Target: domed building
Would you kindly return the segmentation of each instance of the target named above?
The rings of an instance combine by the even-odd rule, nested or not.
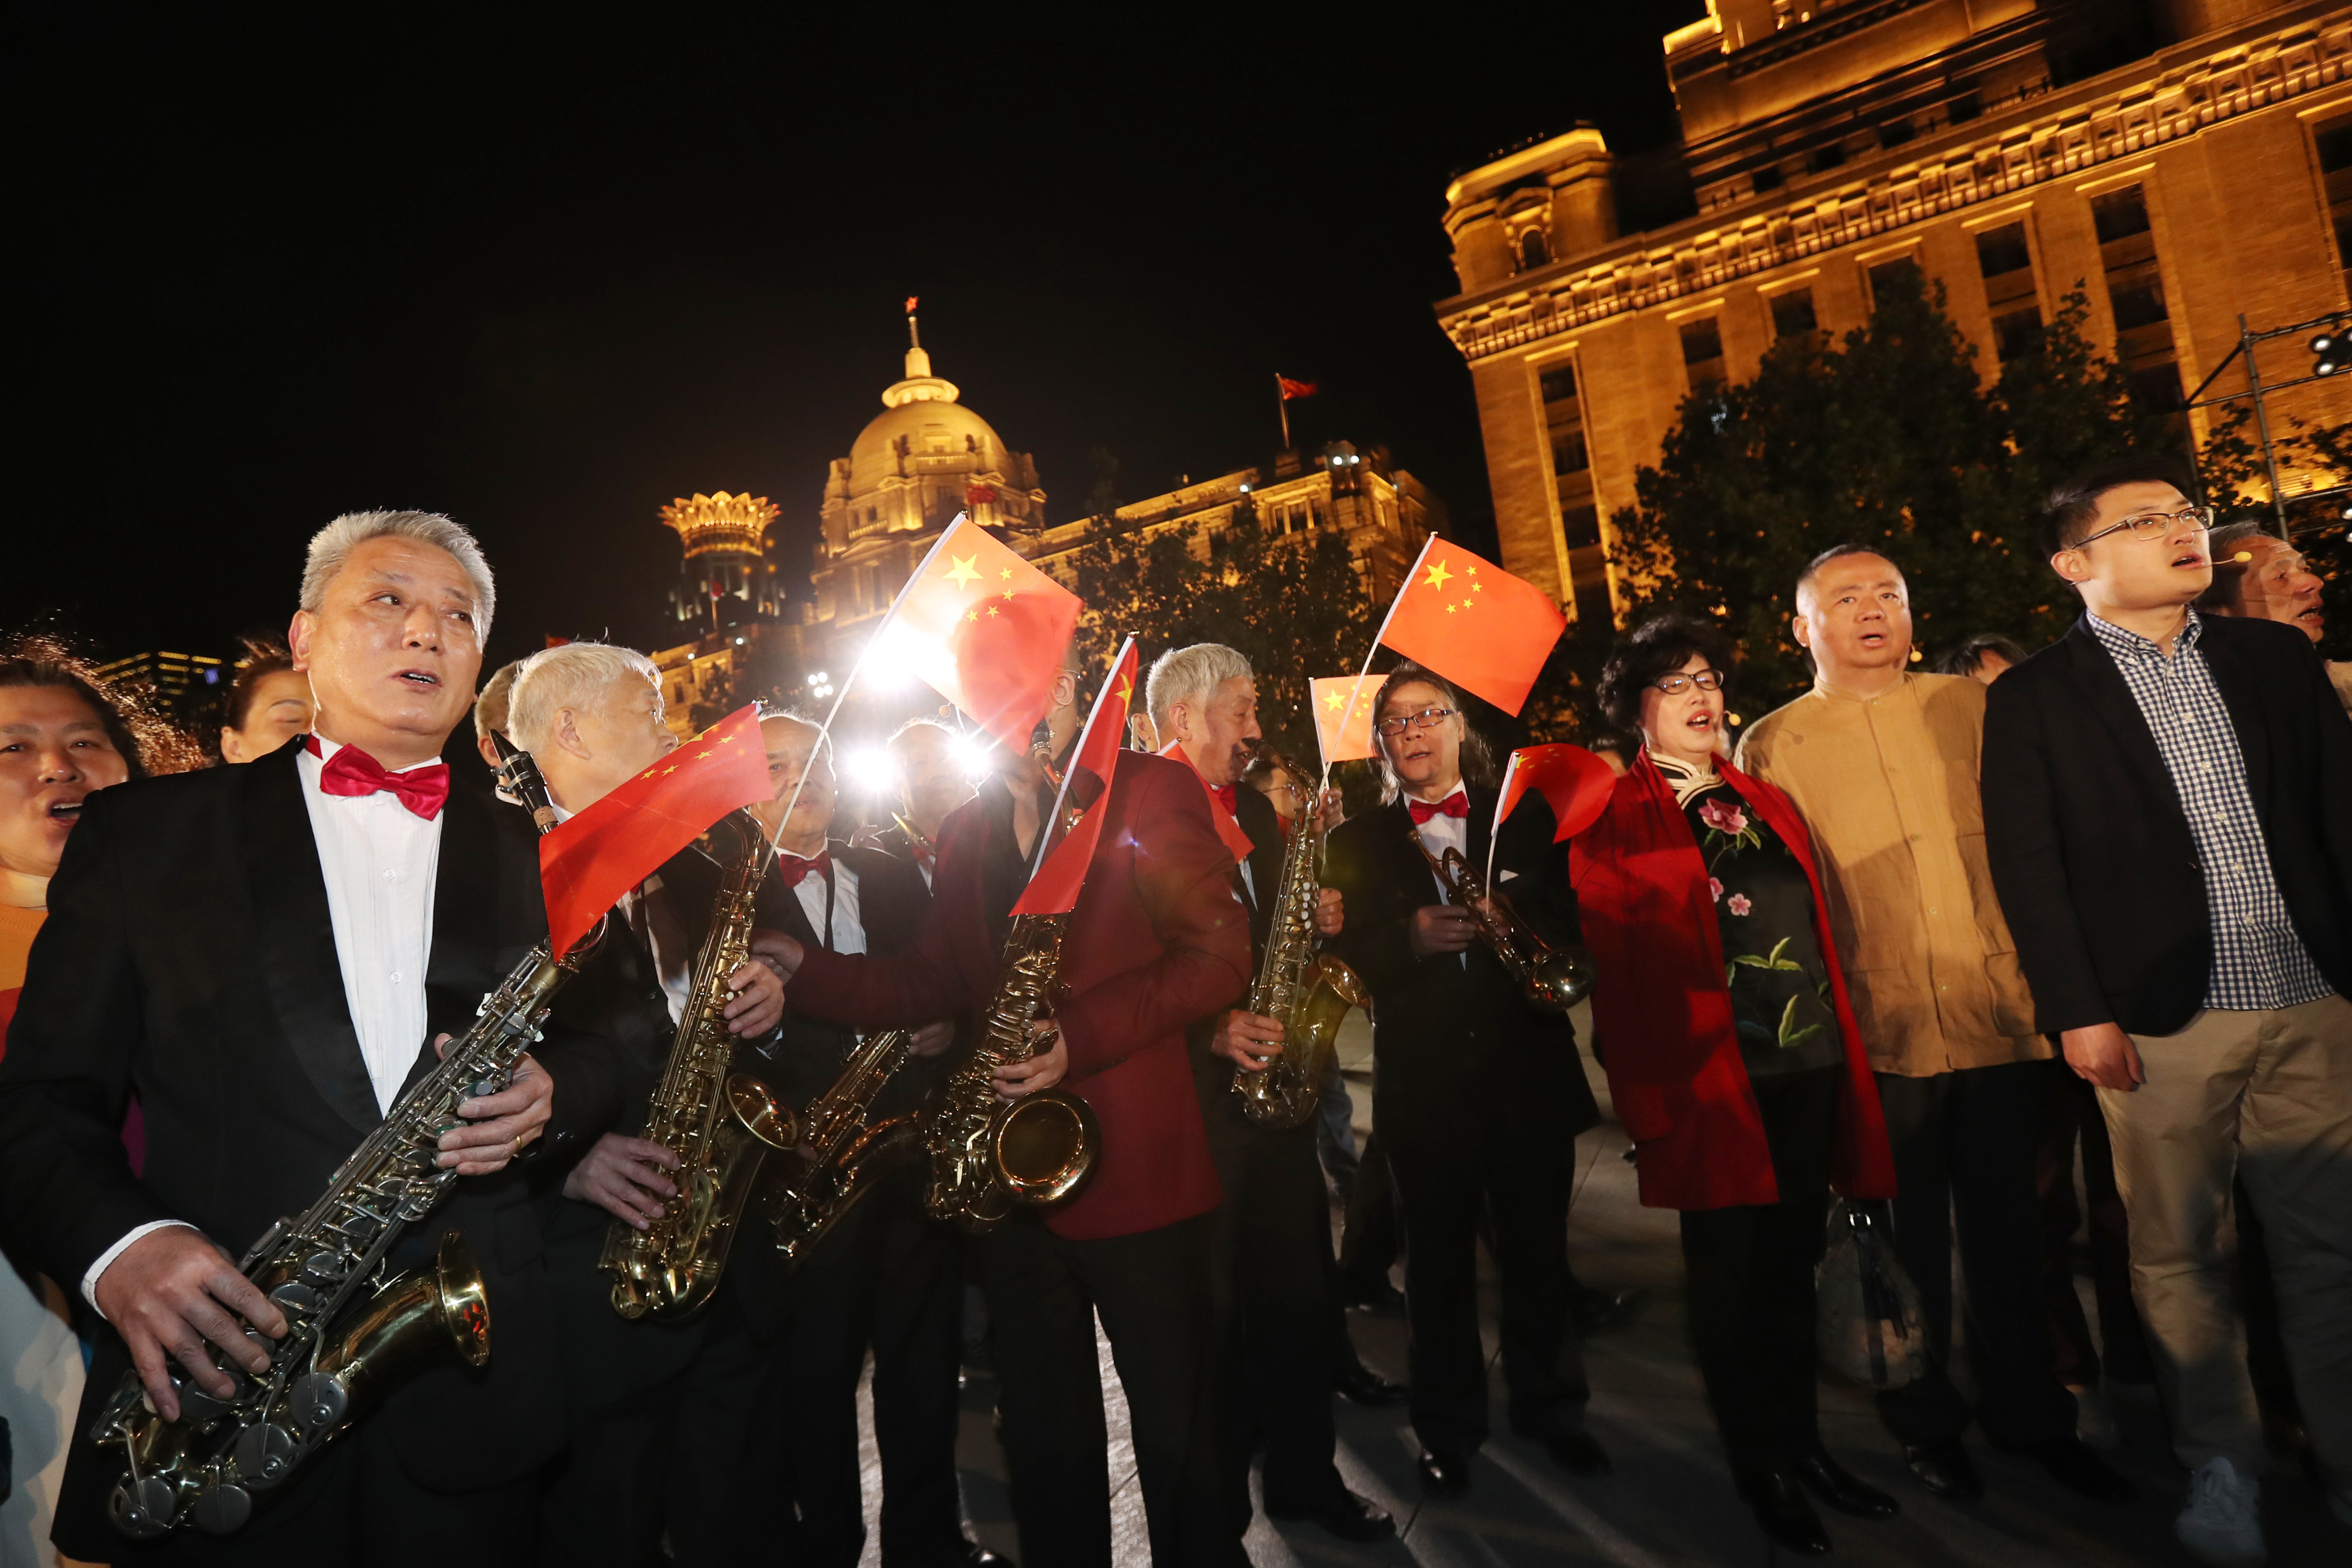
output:
[[[955,384],[934,375],[911,310],[905,377],[881,392],[884,410],[855,439],[848,457],[833,460],[824,496],[813,572],[815,632],[809,643],[845,665],[929,549],[961,510],[982,525],[1030,533],[1043,528],[1045,496],[1030,455],[1010,450],[986,421],[961,402]]]

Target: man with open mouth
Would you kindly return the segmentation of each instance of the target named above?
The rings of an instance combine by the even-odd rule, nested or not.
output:
[[[1912,620],[1904,574],[1876,548],[1849,544],[1823,552],[1797,580],[1792,632],[1815,663],[1814,689],[1749,727],[1738,765],[1787,793],[1811,828],[1849,995],[1877,1079],[1898,1185],[1892,1207],[1895,1250],[1919,1288],[1931,1366],[1918,1381],[1878,1394],[1879,1413],[1920,1482],[1943,1496],[1974,1501],[1984,1484],[1960,1437],[1973,1419],[1996,1446],[2030,1455],[2070,1490],[2101,1501],[2126,1501],[2135,1490],[2078,1438],[2076,1402],[2058,1378],[2044,1322],[2043,1269],[2035,1175],[2038,1139],[2053,1098],[2055,1072],[1986,866],[1977,783],[1987,686],[1967,677],[1912,672]],[[1972,1406],[1948,1374],[1956,1304],[1951,1265],[1955,1219],[1966,1289],[1969,1352],[1979,1388]]]
[[[1991,870],[2034,993],[2038,1027],[2060,1037],[2066,1064],[2097,1088],[2127,1209],[2133,1286],[2189,1491],[2175,1529],[2200,1563],[2242,1568],[2266,1561],[2257,1479],[2266,1458],[2237,1298],[2233,1182],[2242,1180],[2269,1238],[2281,1326],[2316,1463],[2338,1520],[2352,1524],[2352,840],[2344,824],[2352,792],[2352,731],[2305,634],[2265,618],[2200,615],[2195,604],[2211,585],[2210,511],[2190,502],[2167,465],[2135,457],[2091,471],[2054,491],[2042,529],[2053,570],[2081,596],[2085,614],[2067,634],[1988,688],[1982,795]]]
[[[2326,618],[2323,607],[2324,581],[2293,543],[2267,530],[2260,522],[2249,518],[2213,530],[2209,547],[2213,573],[2212,585],[2196,604],[2205,613],[2279,621],[2297,627],[2316,645],[2324,636]],[[2352,661],[2327,661],[2326,666],[2329,681],[2347,713],[2352,713]]]

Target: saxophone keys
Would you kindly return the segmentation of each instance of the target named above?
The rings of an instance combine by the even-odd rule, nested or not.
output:
[[[298,1281],[290,1281],[277,1287],[269,1292],[269,1299],[290,1315],[309,1316],[316,1312],[321,1305],[321,1297],[317,1290]]]
[[[294,1435],[277,1423],[264,1422],[246,1428],[235,1444],[231,1454],[239,1480],[246,1488],[258,1491],[275,1486],[291,1474],[300,1446]]]
[[[330,1375],[313,1372],[296,1380],[289,1393],[294,1420],[312,1436],[330,1430],[342,1422],[349,1409],[349,1395],[338,1378]]]
[[[173,1487],[158,1476],[134,1479],[126,1476],[114,1489],[107,1503],[110,1521],[120,1533],[133,1541],[149,1541],[162,1538],[173,1525],[178,1499]]]
[[[215,1536],[228,1535],[242,1528],[251,1516],[253,1505],[250,1494],[243,1488],[226,1481],[213,1481],[196,1494],[191,1515],[193,1522],[205,1533]]]

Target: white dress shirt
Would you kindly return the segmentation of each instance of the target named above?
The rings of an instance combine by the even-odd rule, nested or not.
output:
[[[1415,831],[1430,854],[1442,862],[1447,849],[1456,850],[1467,860],[1467,818],[1436,814],[1415,826]],[[1432,884],[1441,903],[1444,902],[1444,885],[1432,871]],[[1462,794],[1466,800],[1466,786],[1457,784],[1456,789],[1440,800]],[[1457,956],[1457,962],[1466,968],[1466,952]]]
[[[857,873],[835,856],[829,862],[832,894],[832,905],[829,935],[826,911],[827,880],[816,874],[804,875],[793,890],[815,936],[835,953],[861,956],[867,950],[862,924]]]
[[[350,1014],[380,1111],[389,1110],[425,1044],[427,1027],[425,978],[430,953],[442,815],[420,819],[388,790],[362,796],[330,796],[319,787],[323,762],[341,747],[320,736],[320,757],[304,747],[296,759],[324,883],[338,961]],[[98,1257],[82,1278],[82,1294],[96,1308],[95,1285],[107,1268],[131,1244],[153,1230],[182,1222],[163,1219],[136,1227]]]

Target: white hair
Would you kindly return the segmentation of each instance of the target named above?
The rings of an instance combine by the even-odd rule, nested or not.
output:
[[[1171,735],[1171,710],[1179,703],[1200,705],[1223,683],[1234,678],[1254,679],[1252,668],[1244,656],[1227,645],[1202,643],[1164,653],[1150,666],[1146,687],[1147,707],[1155,728],[1163,737]]]
[[[328,585],[340,574],[352,550],[360,544],[377,538],[403,538],[436,548],[452,556],[467,578],[474,593],[477,637],[486,642],[495,609],[494,578],[476,539],[467,528],[443,515],[404,510],[377,510],[345,514],[320,529],[310,540],[300,590],[299,609],[313,614],[320,612]]]
[[[536,752],[549,740],[560,712],[591,706],[614,686],[635,678],[647,682],[660,696],[659,672],[649,657],[628,648],[585,641],[570,643],[535,653],[520,663],[509,695],[507,734],[521,749]]]

